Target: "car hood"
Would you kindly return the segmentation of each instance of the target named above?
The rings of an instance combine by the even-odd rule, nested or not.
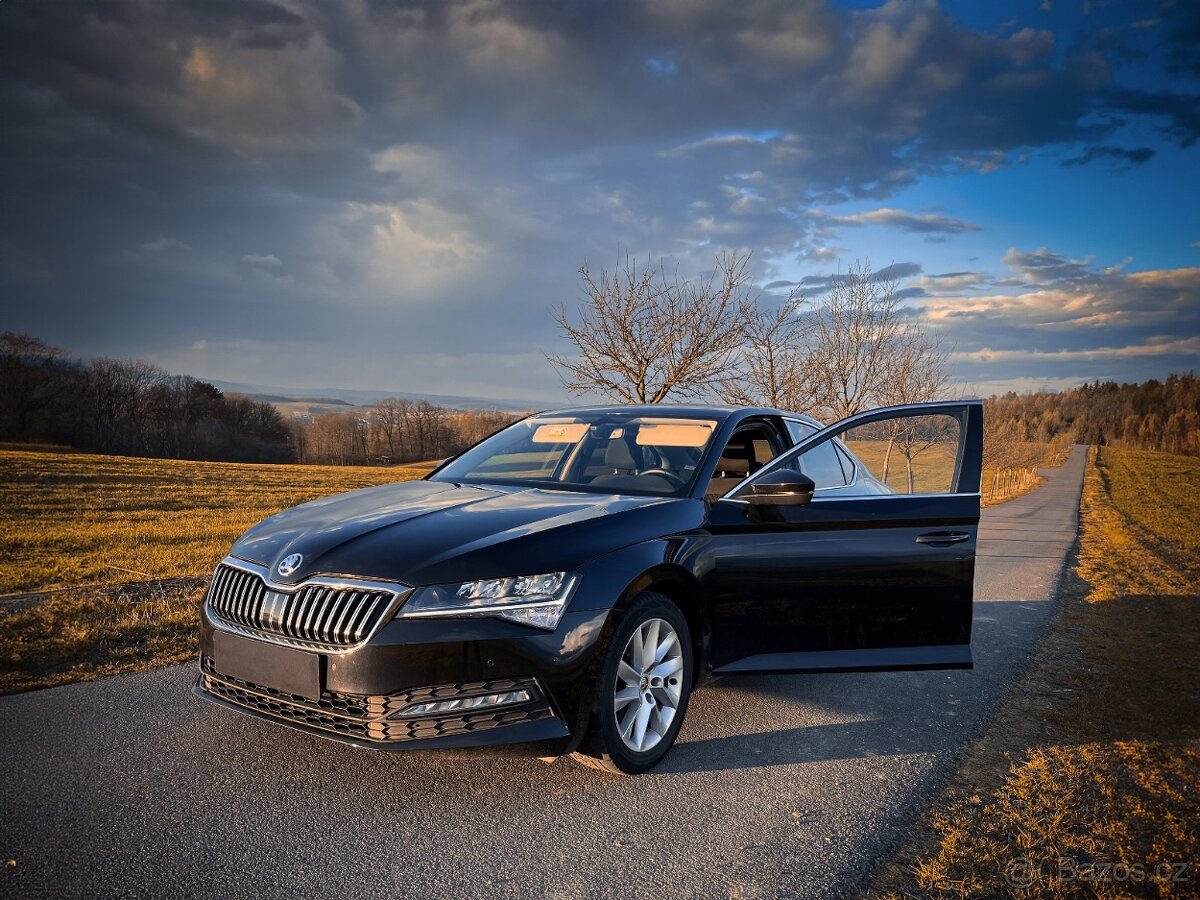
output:
[[[240,538],[231,549],[232,555],[270,567],[274,581],[293,584],[317,573],[396,581],[415,586],[497,576],[571,570],[596,557],[627,545],[699,526],[704,518],[702,501],[659,497],[602,495],[549,490],[420,481],[396,483],[337,495],[295,507],[263,521]],[[285,578],[278,571],[279,561],[296,552],[304,556],[300,567]]]

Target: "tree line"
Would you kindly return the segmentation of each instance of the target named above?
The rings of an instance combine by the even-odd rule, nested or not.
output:
[[[311,423],[293,422],[293,440],[297,459],[304,463],[355,465],[396,463],[435,460],[456,454],[522,416],[495,410],[456,410],[438,406],[425,401],[402,398],[386,398],[366,408],[320,414],[313,417]]]
[[[1200,379],[1192,372],[1170,375],[1164,380],[1153,379],[1139,384],[1094,381],[1064,392],[1010,393],[985,401],[985,420],[990,435],[1018,441],[1050,441],[1064,437],[1078,443],[1153,450],[1190,455],[1200,455]]]
[[[294,457],[288,424],[272,405],[237,396],[226,396],[213,385],[187,376],[175,375],[141,360],[99,358],[86,362],[69,358],[64,351],[30,335],[5,332],[0,335],[0,440],[55,443],[95,452],[154,457],[225,461],[284,462]]]
[[[320,414],[308,420],[285,418],[274,405],[236,394],[225,394],[209,383],[138,360],[103,358],[83,362],[38,338],[6,331],[0,334],[0,442],[50,442],[95,452],[150,457],[221,461],[344,464],[381,464],[437,459],[456,453],[518,417],[496,411],[459,411],[407,399],[387,399],[366,408]]]

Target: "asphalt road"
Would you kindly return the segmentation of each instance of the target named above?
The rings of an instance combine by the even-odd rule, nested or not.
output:
[[[1085,451],[1078,448],[1034,493],[986,512],[979,546],[974,672],[724,678],[695,694],[680,741],[664,765],[646,777],[613,779],[563,760],[553,765],[499,751],[386,754],[357,750],[236,715],[189,696],[194,670],[186,666],[0,698],[0,860],[16,859],[0,876],[3,896],[240,897],[836,897],[852,894],[900,841],[949,772],[966,739],[978,730],[1051,616],[1054,585],[1076,532]]]

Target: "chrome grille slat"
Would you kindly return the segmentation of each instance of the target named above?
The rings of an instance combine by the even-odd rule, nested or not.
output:
[[[243,629],[280,642],[333,650],[345,649],[366,640],[381,623],[384,615],[409,588],[398,584],[393,591],[387,584],[368,583],[361,587],[318,578],[294,587],[268,582],[262,574],[226,559],[214,574],[206,599],[211,612],[237,630]]]
[[[348,602],[344,604],[338,615],[331,620],[332,624],[330,630],[330,639],[338,643],[343,643],[347,642],[343,631],[343,627],[348,617],[360,602],[360,597],[366,597],[365,592],[355,592],[352,596],[352,602]]]
[[[333,604],[322,604],[314,621],[313,628],[313,632],[316,640],[328,643],[329,639],[326,633],[328,621],[336,609]]]
[[[371,603],[364,613],[360,615],[354,628],[352,641],[356,642],[364,638],[363,633],[371,620],[380,601],[380,597],[376,597]]]
[[[239,608],[241,596],[244,590],[245,584],[242,574],[238,573],[232,579],[230,595],[229,611],[232,618],[236,621],[240,621]]]
[[[248,614],[250,597],[253,586],[253,580],[248,576],[244,576],[238,598],[237,615],[242,624],[249,624],[250,622]]]
[[[354,634],[355,626],[362,614],[362,608],[367,604],[360,604],[349,611],[349,614],[343,627],[346,631],[346,640],[353,644],[355,640]]]
[[[289,605],[285,614],[284,629],[289,633],[298,633],[297,628],[305,609],[312,599],[314,588],[306,587],[299,592],[295,601]]]
[[[268,592],[263,585],[255,584],[251,592],[248,616],[251,622],[263,622],[264,607]]]
[[[302,625],[299,630],[299,636],[311,640],[315,640],[315,634],[312,630],[313,619],[320,608],[324,598],[324,590],[318,589],[317,594],[307,612]]]
[[[228,570],[220,568],[218,568],[209,586],[206,596],[206,602],[211,603],[214,597],[221,595],[221,586],[228,577]]]
[[[236,610],[234,610],[237,595],[241,587],[240,573],[235,573],[230,575],[229,581],[226,587],[226,594],[219,598],[221,602],[227,604],[228,613],[232,619]]]

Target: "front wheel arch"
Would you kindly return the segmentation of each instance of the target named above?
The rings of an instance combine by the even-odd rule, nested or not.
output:
[[[617,619],[645,591],[657,593],[669,598],[682,612],[687,622],[691,636],[694,663],[692,688],[701,681],[706,673],[710,632],[710,620],[702,606],[700,587],[695,578],[686,570],[676,565],[665,563],[646,570],[628,584],[619,597],[613,608]]]

